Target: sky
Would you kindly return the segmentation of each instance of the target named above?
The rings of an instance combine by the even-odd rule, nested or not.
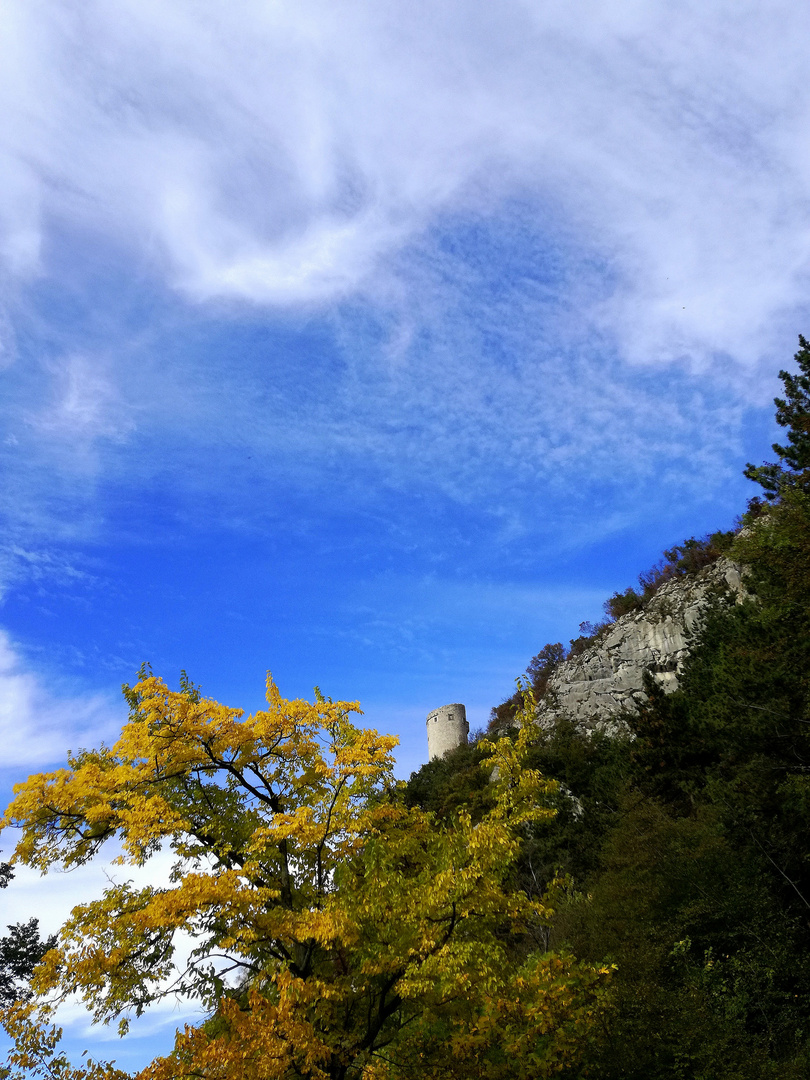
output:
[[[0,12],[0,702],[2,794],[32,772],[61,765],[68,750],[112,740],[127,716],[120,690],[146,660],[174,686],[182,669],[210,696],[250,710],[260,707],[268,669],[286,697],[311,696],[315,684],[334,699],[360,700],[367,725],[399,735],[398,773],[405,778],[426,759],[425,714],[440,704],[462,700],[475,730],[546,641],[567,641],[671,544],[732,524],[754,491],[740,470],[771,455],[774,395],[802,331],[810,335],[810,85],[806,77],[810,12],[796,3],[526,0],[346,0],[117,0],[4,0]],[[2,924],[39,913],[44,929],[56,929],[71,905],[104,887],[103,867],[40,879],[23,870],[2,897]],[[110,1050],[125,1065],[169,1048],[178,1015],[163,1010]],[[66,1017],[68,1045],[98,1049],[105,1038],[77,1010]]]

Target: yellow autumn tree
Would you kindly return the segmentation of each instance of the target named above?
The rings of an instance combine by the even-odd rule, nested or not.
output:
[[[15,1044],[4,1075],[117,1080],[125,1075],[104,1062],[73,1067],[59,1054],[52,1012],[66,997],[81,997],[97,1022],[118,1021],[123,1035],[129,1018],[168,993],[198,999],[207,1019],[178,1033],[174,1050],[138,1074],[144,1080],[202,1077],[217,1080],[393,1080],[400,1077],[521,1079],[548,1076],[576,1060],[601,1010],[607,971],[539,950],[550,909],[511,885],[523,833],[553,813],[543,806],[554,785],[523,765],[531,727],[489,746],[495,807],[476,824],[463,812],[449,824],[403,803],[392,770],[395,739],[353,725],[356,702],[284,700],[268,677],[266,709],[249,716],[203,697],[185,679],[177,693],[146,672],[127,695],[132,713],[116,745],[71,755],[66,769],[33,776],[18,788],[1,824],[22,830],[14,859],[44,871],[86,863],[109,841],[119,844],[118,862],[140,866],[168,847],[176,857],[170,883],[164,886],[111,885],[101,899],[75,907],[34,977],[35,999],[8,1009],[2,1019]],[[195,942],[189,961],[178,968],[175,950],[181,932]]]

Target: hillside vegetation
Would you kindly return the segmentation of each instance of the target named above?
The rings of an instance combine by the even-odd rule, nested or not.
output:
[[[785,397],[776,399],[777,420],[786,430],[785,445],[774,444],[776,462],[747,467],[746,475],[761,486],[764,495],[752,499],[736,533],[719,533],[675,547],[633,588],[606,601],[608,620],[643,606],[663,582],[692,574],[722,553],[745,566],[746,600],[710,608],[674,693],[665,696],[648,676],[644,704],[623,717],[628,735],[612,739],[559,718],[532,747],[529,764],[561,783],[553,799],[557,816],[526,832],[517,874],[524,890],[541,896],[553,879],[564,879],[547,936],[549,949],[570,949],[581,961],[615,962],[612,1007],[583,1061],[560,1075],[605,1080],[754,1080],[810,1076],[810,707],[810,346],[801,338],[796,374],[781,372]],[[485,814],[493,795],[480,767],[483,749],[476,742],[413,774],[406,797],[448,819],[464,808]],[[564,657],[588,647],[605,628],[586,625],[567,651],[560,643],[546,645],[529,664],[521,691],[493,710],[492,734],[506,736],[523,706],[531,711]]]

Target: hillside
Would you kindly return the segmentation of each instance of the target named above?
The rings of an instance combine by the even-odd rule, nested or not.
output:
[[[691,576],[674,579],[661,586],[643,609],[627,613],[605,628],[590,645],[560,663],[549,678],[541,707],[544,722],[563,715],[582,725],[616,734],[623,714],[634,709],[645,700],[644,675],[649,673],[657,685],[668,694],[675,690],[691,645],[696,638],[710,606],[740,601],[745,594],[739,565],[723,557]]]
[[[621,714],[634,711],[646,699],[645,674],[667,694],[677,689],[684,662],[700,636],[700,630],[710,609],[742,601],[746,594],[742,579],[743,567],[728,556],[736,539],[735,531],[715,533],[701,539],[692,538],[664,552],[662,559],[639,577],[639,588],[615,594],[605,602],[606,620],[600,624],[580,623],[581,634],[565,649],[561,642],[545,645],[531,661],[519,682],[524,690],[530,686],[545,725],[561,715],[584,727],[616,734],[628,731]],[[523,705],[521,688],[492,710],[489,732],[496,733],[510,729]]]
[[[776,399],[778,423],[788,431],[785,445],[774,444],[777,462],[745,469],[765,494],[751,500],[738,533],[690,540],[671,551],[631,589],[606,601],[608,620],[597,628],[586,624],[568,649],[549,643],[530,661],[520,692],[494,708],[488,739],[510,738],[518,726],[535,730],[530,766],[558,783],[547,804],[557,812],[550,822],[524,832],[519,878],[525,892],[551,898],[555,911],[546,946],[585,961],[615,963],[612,1012],[581,1066],[559,1075],[573,1080],[798,1080],[810,1075],[810,570],[810,345],[802,338],[796,375],[781,371],[786,396]],[[481,767],[486,740],[482,739],[424,767],[411,777],[405,797],[450,822],[461,808],[478,817],[492,804],[489,779]]]

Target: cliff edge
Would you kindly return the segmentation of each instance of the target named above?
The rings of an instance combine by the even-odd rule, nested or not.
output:
[[[737,603],[746,595],[739,566],[727,559],[721,558],[692,577],[677,578],[660,587],[643,610],[624,615],[602,631],[594,642],[578,655],[563,661],[550,677],[546,693],[539,705],[540,719],[547,724],[561,714],[588,728],[617,734],[620,728],[619,714],[635,710],[637,702],[643,698],[643,673],[648,670],[666,693],[677,689],[679,673],[705,613],[711,603]]]

